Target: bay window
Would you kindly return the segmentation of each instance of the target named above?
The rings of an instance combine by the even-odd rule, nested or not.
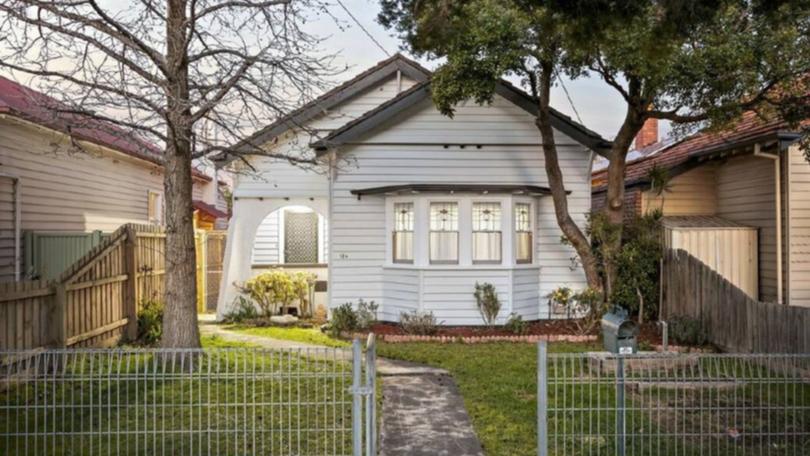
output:
[[[393,261],[396,263],[413,263],[414,255],[413,256],[414,246],[414,204],[409,202],[407,203],[394,203],[394,222],[393,245]]]
[[[518,264],[532,263],[532,243],[531,205],[528,203],[515,203],[515,220],[514,224],[515,230],[515,259]]]
[[[472,260],[474,264],[497,264],[501,263],[502,254],[501,225],[501,204],[497,202],[474,202],[472,208]]]
[[[432,202],[430,206],[429,260],[433,264],[458,264],[458,246],[459,240],[458,225],[459,211],[457,202]]]

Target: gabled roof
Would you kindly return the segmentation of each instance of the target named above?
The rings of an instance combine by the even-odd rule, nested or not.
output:
[[[326,137],[312,144],[312,147],[322,153],[329,148],[350,142],[414,105],[424,100],[430,96],[430,81],[428,80],[414,86],[352,121],[333,131]],[[552,109],[552,124],[554,128],[567,135],[592,150],[609,148],[611,143],[596,133],[556,110]],[[499,80],[496,86],[495,93],[505,98],[532,115],[537,115],[538,109],[538,102],[535,98],[504,80]]]
[[[193,200],[192,204],[194,209],[199,211],[213,218],[228,218],[230,215],[218,209],[213,205],[212,205],[200,200]]]
[[[68,107],[54,98],[4,77],[0,76],[0,114],[6,114],[68,135],[80,141],[85,141],[123,153],[127,155],[159,165],[163,165],[163,151],[154,145],[137,137],[133,132],[125,130],[111,123],[80,114],[63,112]],[[194,177],[211,181],[211,177],[193,168]]]
[[[625,187],[649,184],[648,179],[649,172],[655,165],[669,170],[671,177],[689,169],[709,154],[718,153],[770,140],[795,140],[800,134],[790,129],[787,123],[782,120],[765,120],[753,111],[745,112],[739,121],[729,128],[718,132],[702,131],[674,143],[654,154],[628,162],[625,175]],[[592,189],[595,194],[606,190],[607,169],[592,173]],[[805,126],[810,125],[810,118],[801,124]]]
[[[332,89],[308,103],[284,116],[237,144],[236,149],[244,148],[247,152],[255,146],[261,145],[285,132],[290,129],[300,126],[320,115],[325,113],[339,104],[348,100],[394,75],[398,70],[402,74],[418,82],[423,82],[429,80],[431,72],[414,61],[397,53]]]

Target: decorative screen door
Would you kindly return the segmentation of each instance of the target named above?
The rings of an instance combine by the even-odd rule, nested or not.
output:
[[[284,262],[291,264],[313,264],[318,263],[318,215],[314,212],[297,212],[287,211],[284,215]]]

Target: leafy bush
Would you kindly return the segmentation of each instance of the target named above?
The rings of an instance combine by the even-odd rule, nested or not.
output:
[[[699,346],[706,345],[709,341],[708,334],[700,320],[689,317],[681,316],[677,316],[668,321],[668,327],[669,335],[676,343],[684,345]]]
[[[356,312],[357,318],[357,329],[362,330],[369,330],[377,321],[377,313],[379,306],[373,301],[367,302],[362,299],[359,299]]]
[[[495,322],[500,311],[501,305],[494,286],[490,283],[486,283],[480,284],[476,282],[474,295],[476,300],[477,306],[484,322],[488,326],[492,326]]]
[[[313,314],[313,323],[318,324],[323,324],[327,322],[328,318],[328,311],[324,305],[318,305]]]
[[[226,313],[223,317],[223,321],[226,323],[241,323],[243,322],[257,319],[260,315],[255,305],[248,299],[243,296],[238,296],[234,301],[234,306],[230,312]]]
[[[606,313],[608,305],[605,301],[603,295],[599,290],[595,290],[591,288],[587,288],[572,296],[571,302],[574,307],[573,311],[582,317],[574,321],[580,334],[589,334],[599,325],[604,314]]]
[[[400,313],[400,323],[402,328],[407,334],[418,335],[433,335],[438,332],[440,324],[432,312],[420,312],[415,310],[408,313]]]
[[[346,303],[334,309],[333,309],[331,318],[328,329],[329,333],[334,337],[339,337],[346,333],[352,333],[358,329],[358,318],[357,314],[353,308],[351,303]]]
[[[154,299],[149,299],[141,302],[137,315],[138,329],[138,333],[137,340],[139,344],[148,345],[154,345],[158,343],[162,336],[162,329],[164,306],[162,302]]]
[[[660,219],[661,213],[656,211],[645,216],[636,218],[625,225],[623,246],[615,257],[617,276],[612,288],[611,302],[628,310],[633,314],[638,315],[640,321],[656,319],[658,315],[658,310],[660,287],[660,262],[663,252],[661,241]]]
[[[523,320],[522,316],[512,312],[504,327],[510,332],[516,335],[523,335],[527,333],[528,329],[528,323]]]
[[[244,294],[258,305],[263,316],[278,314],[284,309],[290,307],[294,301],[298,300],[303,314],[309,312],[309,291],[315,280],[315,276],[307,273],[290,273],[278,270],[261,273],[246,282],[239,288]]]

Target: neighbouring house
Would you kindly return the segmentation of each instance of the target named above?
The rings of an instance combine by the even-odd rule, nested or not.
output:
[[[536,100],[505,81],[499,81],[492,104],[461,103],[452,118],[440,114],[430,99],[430,72],[406,57],[395,55],[256,133],[245,142],[265,145],[270,152],[318,158],[318,166],[296,167],[282,159],[257,156],[250,160],[251,171],[236,169],[234,189],[233,214],[229,227],[223,286],[217,310],[220,318],[231,309],[239,292],[235,285],[268,268],[311,271],[320,277],[316,300],[332,308],[361,299],[378,303],[380,320],[397,321],[403,311],[430,311],[447,325],[474,325],[483,323],[473,296],[475,283],[492,282],[503,305],[498,321],[503,322],[513,312],[529,320],[550,317],[546,295],[556,287],[584,288],[586,283],[571,247],[563,245],[548,187],[539,133],[535,125]],[[572,215],[582,225],[590,208],[590,177],[594,148],[610,145],[602,137],[558,113],[552,117]]]
[[[144,223],[161,224],[163,220],[163,184],[161,151],[151,144],[113,125],[59,112],[58,102],[51,97],[0,76],[0,282],[35,277],[53,278],[106,235],[126,223]],[[224,229],[227,224],[227,206],[219,187],[224,184],[213,172],[194,169],[193,199],[198,226]]]
[[[667,144],[628,162],[625,183],[625,201],[628,215],[641,215],[653,210],[662,210],[665,244],[669,247],[683,249],[704,262],[754,299],[810,307],[810,164],[805,159],[799,145],[802,133],[777,120],[767,121],[749,111],[734,126],[719,132],[700,132],[677,142]],[[596,211],[605,205],[606,169],[593,172],[593,206]],[[658,191],[651,188],[650,171],[656,167],[666,171],[669,181],[666,189]]]

